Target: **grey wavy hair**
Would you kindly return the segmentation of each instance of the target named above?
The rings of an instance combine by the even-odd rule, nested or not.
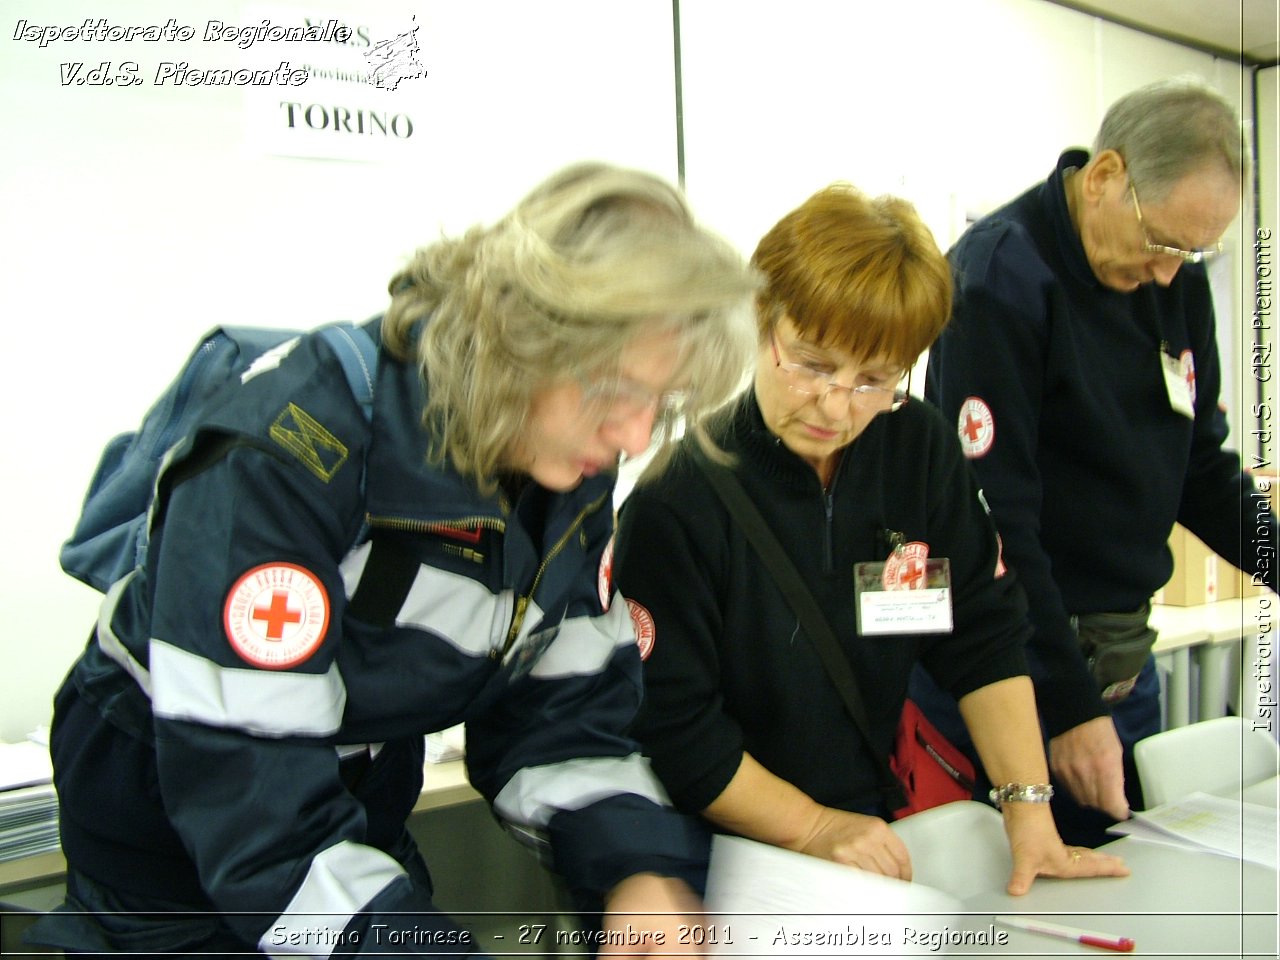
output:
[[[1106,112],[1093,146],[1094,156],[1108,149],[1117,151],[1124,159],[1132,181],[1141,188],[1143,198],[1156,202],[1164,199],[1179,180],[1207,164],[1217,161],[1241,184],[1247,171],[1243,129],[1234,109],[1224,98],[1195,78],[1176,78],[1147,85],[1120,98]]]
[[[490,493],[513,442],[523,428],[536,390],[563,381],[616,375],[621,352],[636,336],[670,329],[681,339],[681,357],[676,383],[693,387],[684,409],[687,429],[700,434],[703,417],[729,400],[744,381],[755,347],[749,302],[759,282],[740,254],[722,239],[697,225],[682,194],[655,175],[599,163],[584,163],[565,168],[542,183],[499,222],[423,248],[390,281],[391,304],[383,320],[383,339],[391,353],[408,361],[414,352],[429,388],[424,420],[431,438],[427,456],[434,463],[446,460]],[[665,463],[676,423],[659,417],[651,447],[654,463]]]

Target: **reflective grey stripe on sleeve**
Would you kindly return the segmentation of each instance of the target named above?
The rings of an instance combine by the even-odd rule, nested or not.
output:
[[[371,552],[371,543],[366,542],[354,548],[343,558],[339,565],[339,571],[344,583],[345,593],[348,599],[353,596],[362,576]]]
[[[350,841],[342,841],[315,856],[305,878],[284,912],[270,925],[257,945],[263,952],[276,957],[293,957],[298,956],[329,957],[335,946],[342,945],[345,953],[352,945],[344,943],[342,935],[352,916],[397,878],[407,875],[399,863],[382,851]]]
[[[207,659],[153,638],[150,643],[153,713],[159,717],[200,722],[212,726],[242,730],[259,736],[327,736],[339,730],[346,701],[346,690],[336,663],[323,675],[223,667]]]
[[[494,806],[501,817],[515,823],[544,829],[554,814],[562,810],[577,810],[607,797],[625,794],[639,795],[661,805],[670,806],[669,798],[645,759],[639,753],[619,758],[582,758],[520,770],[498,794]]]
[[[593,617],[576,617],[563,620],[558,636],[538,660],[532,671],[532,676],[547,679],[560,677],[590,675],[600,672],[618,647],[635,643],[627,603],[614,603],[606,614]]]
[[[367,754],[370,759],[376,759],[379,754],[385,746],[385,742],[373,743],[346,745],[336,745],[335,749],[340,761],[349,759],[362,754]]]
[[[147,669],[134,658],[126,647],[115,634],[111,626],[111,622],[120,599],[129,583],[137,573],[136,568],[110,586],[100,606],[96,635],[99,646],[106,655],[117,664],[138,683],[142,690],[150,697],[152,693],[151,677]]]
[[[423,564],[419,569],[396,621],[398,626],[409,626],[434,633],[465,654],[477,657],[487,656],[492,649],[500,645],[505,636],[507,616],[498,613],[509,610],[509,603],[504,603],[483,585],[470,578]]]

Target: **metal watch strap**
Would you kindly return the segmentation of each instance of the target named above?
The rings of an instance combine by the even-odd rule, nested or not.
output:
[[[1030,784],[1009,783],[992,789],[989,794],[990,801],[1000,810],[1005,803],[1015,802],[1032,803],[1048,803],[1054,795],[1054,788],[1048,783]]]

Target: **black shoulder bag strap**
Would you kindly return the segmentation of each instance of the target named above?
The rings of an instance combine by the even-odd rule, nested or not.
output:
[[[804,630],[813,641],[815,648],[847,711],[861,733],[880,769],[881,790],[890,811],[902,808],[907,802],[900,783],[889,767],[888,757],[880,752],[870,732],[870,726],[854,673],[825,615],[777,538],[729,468],[711,462],[703,450],[697,449],[693,457],[734,520],[738,523],[786,597]]]

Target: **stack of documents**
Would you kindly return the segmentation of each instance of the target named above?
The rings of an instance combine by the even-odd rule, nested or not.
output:
[[[0,862],[55,851],[59,848],[56,796],[51,781],[52,772],[47,746],[28,741],[15,744],[0,743]]]
[[[1193,794],[1142,812],[1135,812],[1133,818],[1112,827],[1110,832],[1124,834],[1136,839],[1217,853],[1267,866],[1274,870],[1277,866],[1277,811],[1273,807],[1200,793]]]
[[[433,763],[440,763],[461,758],[464,754],[465,740],[465,734],[464,725],[460,724],[445,730],[425,735],[425,761]]]

